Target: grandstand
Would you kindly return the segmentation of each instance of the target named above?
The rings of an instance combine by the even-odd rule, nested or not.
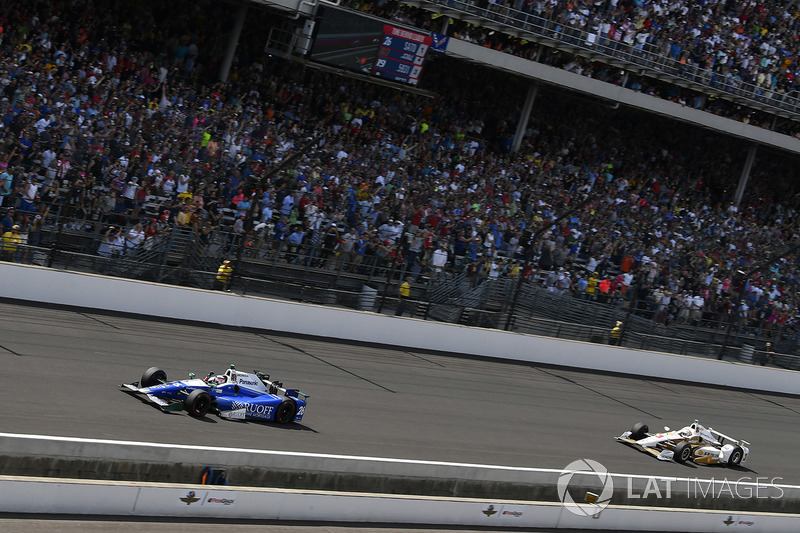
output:
[[[602,341],[616,318],[630,324],[622,343],[657,349],[679,345],[682,353],[739,358],[742,345],[762,349],[770,341],[782,353],[796,350],[797,288],[797,140],[794,77],[743,80],[742,65],[689,61],[667,44],[672,37],[654,31],[638,45],[566,20],[567,6],[543,16],[509,5],[447,1],[334,6],[329,3],[266,1],[230,3],[137,1],[96,4],[4,4],[2,165],[10,186],[2,206],[17,206],[2,225],[19,224],[28,243],[3,242],[4,259],[86,270],[210,288],[217,264],[224,258],[237,258],[234,286],[246,291],[330,304],[394,311],[398,281],[413,276],[417,317]],[[374,78],[367,70],[308,61],[323,5],[414,36],[448,35],[447,46],[428,53],[416,86]],[[109,244],[109,225],[126,234],[141,221],[148,240]],[[623,23],[633,15],[611,12],[595,16]],[[438,243],[448,252],[443,266],[433,262]],[[770,60],[772,43],[747,66]],[[347,44],[353,49],[372,45],[360,35]],[[31,194],[28,182],[34,174],[44,183]],[[300,241],[288,239],[299,226]],[[111,251],[98,262],[97,250]]]

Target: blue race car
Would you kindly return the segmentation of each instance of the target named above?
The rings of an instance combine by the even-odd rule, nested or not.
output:
[[[271,381],[269,375],[256,371],[249,373],[236,370],[232,364],[230,369],[219,375],[211,372],[203,379],[199,379],[191,372],[188,380],[168,381],[166,372],[156,367],[147,368],[139,382],[121,385],[123,391],[136,395],[154,404],[164,411],[175,411],[185,409],[192,417],[203,417],[210,411],[225,419],[268,421],[282,423],[299,422],[304,414],[308,396],[297,389],[286,389],[281,382]]]

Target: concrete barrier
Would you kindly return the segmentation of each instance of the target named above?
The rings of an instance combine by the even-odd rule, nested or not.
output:
[[[7,298],[194,321],[405,347],[413,349],[433,350],[636,375],[800,395],[800,381],[796,372],[786,370],[655,352],[640,351],[610,346],[412,319],[404,319],[367,312],[347,310],[211,291],[179,287],[22,265],[3,263],[0,267],[3,282],[0,295]]]
[[[554,469],[298,452],[111,440],[0,433],[0,471],[7,475],[95,478],[100,471],[107,480],[183,483],[199,481],[205,467],[225,468],[230,485],[308,490],[337,490],[345,486],[350,491],[417,495],[434,497],[491,498],[558,502],[557,484],[564,471]],[[782,484],[782,478],[771,479],[752,473],[722,469],[712,478],[684,478],[610,473],[611,502],[617,505],[656,506],[726,510],[732,512],[795,512],[800,501],[800,486]],[[595,472],[576,472],[570,480],[570,490],[600,492],[603,488]]]
[[[711,533],[729,531],[731,526],[746,527],[749,531],[767,533],[784,533],[797,530],[800,525],[800,515],[655,508],[637,508],[610,506],[591,516],[571,512],[562,505],[548,502],[421,497],[316,491],[292,491],[257,488],[228,489],[201,485],[151,484],[99,481],[62,480],[0,476],[0,513],[104,515],[151,517],[164,516],[190,518],[229,518],[244,519],[405,524],[431,524],[478,527],[675,531]]]

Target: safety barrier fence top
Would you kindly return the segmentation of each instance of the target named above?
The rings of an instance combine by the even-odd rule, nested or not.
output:
[[[614,343],[632,348],[730,360],[800,370],[800,357],[795,355],[797,333],[790,324],[780,327],[758,320],[701,312],[667,323],[660,320],[658,306],[650,301],[627,297],[607,295],[598,290],[592,296],[576,289],[563,290],[547,284],[544,272],[525,280],[507,276],[493,278],[485,274],[467,274],[464,259],[438,273],[430,268],[410,268],[405,262],[373,255],[358,258],[311,246],[293,247],[284,242],[250,240],[245,246],[236,274],[224,288],[218,285],[217,268],[224,258],[235,258],[241,245],[240,236],[220,230],[206,243],[200,242],[191,229],[177,228],[137,247],[124,248],[108,257],[92,252],[98,245],[91,239],[82,245],[19,246],[12,255],[3,252],[3,259],[43,266],[206,289],[220,288],[246,294],[415,317],[422,319],[597,343]],[[400,299],[399,284],[411,277],[411,295]],[[618,338],[611,333],[617,321],[624,325]]]

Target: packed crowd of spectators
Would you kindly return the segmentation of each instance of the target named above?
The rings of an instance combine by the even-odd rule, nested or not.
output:
[[[586,1],[562,0],[546,2],[542,0],[512,0],[501,1],[479,0],[476,4],[481,7],[492,5],[499,11],[507,7],[523,13],[528,20],[541,26],[547,21],[568,27],[576,28],[620,44],[636,48],[650,43],[671,58],[712,70],[724,76],[737,77],[743,81],[781,92],[797,91],[795,79],[800,67],[796,59],[800,50],[794,37],[798,24],[797,6],[792,2],[731,2],[715,1],[692,3],[674,0],[636,1]],[[478,42],[485,38],[486,31],[476,28]],[[407,11],[399,17],[415,21],[416,16]]]
[[[505,2],[481,1],[474,4],[488,10],[497,20],[557,30],[572,28],[594,34],[595,42],[605,42],[607,47],[642,53],[646,44],[648,53],[679,62],[684,73],[703,69],[710,73],[704,83],[719,87],[738,88],[748,84],[754,86],[756,95],[781,99],[785,95],[800,96],[795,78],[800,67],[797,60],[799,48],[793,35],[796,30],[798,14],[795,4],[782,2],[762,3],[706,2],[699,4],[675,1],[631,2],[595,2],[509,0]],[[546,47],[513,35],[485,28],[472,22],[452,19],[446,31],[452,37],[562,68],[587,76],[622,84],[623,76],[618,68]],[[800,129],[794,121],[780,121],[777,125],[771,116],[721,101],[709,106],[704,93],[682,89],[678,98],[671,97],[675,87],[668,88],[648,77],[629,72],[623,84],[628,88],[665,98],[721,115],[791,135],[800,135]],[[443,18],[423,9],[394,2],[363,3],[356,1],[345,4],[399,21],[434,31],[443,31]]]
[[[225,224],[224,213],[232,211],[235,222],[225,229],[242,233],[252,226],[254,245],[266,257],[358,272],[368,262],[396,263],[415,280],[442,282],[463,271],[474,284],[501,277],[524,278],[560,293],[615,303],[635,299],[649,303],[656,323],[697,321],[742,310],[770,335],[797,321],[799,280],[796,256],[779,257],[795,242],[800,200],[793,177],[797,161],[773,153],[758,158],[742,204],[731,202],[744,161],[744,143],[633,111],[615,110],[557,92],[541,90],[520,152],[508,150],[525,93],[523,80],[442,58],[428,63],[421,85],[439,96],[432,98],[342,77],[263,55],[263,35],[245,29],[228,83],[213,82],[226,43],[213,41],[229,20],[224,9],[211,3],[179,2],[168,5],[143,0],[138,2],[2,3],[1,96],[4,113],[0,130],[0,180],[3,208],[3,255],[6,260],[26,260],[24,242],[38,244],[44,223],[55,215],[75,228],[102,227],[99,254],[111,258],[176,225],[193,229],[204,243]],[[157,218],[145,215],[145,204],[161,198]],[[264,25],[256,12],[247,24]]]

